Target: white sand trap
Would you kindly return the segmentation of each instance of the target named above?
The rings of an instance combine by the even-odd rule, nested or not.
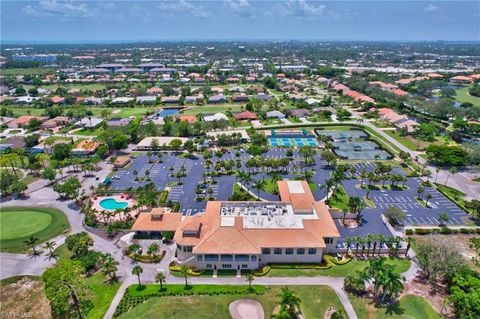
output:
[[[115,109],[117,110],[113,110],[112,113],[113,114],[117,114],[121,112],[121,110],[119,109]]]
[[[229,308],[230,313],[233,319],[264,319],[264,313],[262,305],[258,301],[250,299],[240,299],[230,303]]]

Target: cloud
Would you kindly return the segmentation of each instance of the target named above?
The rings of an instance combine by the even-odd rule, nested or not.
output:
[[[37,3],[33,4],[29,4],[21,9],[24,13],[30,16],[41,17],[51,17],[55,16],[69,18],[79,18],[90,17],[94,15],[94,11],[89,8],[85,3],[71,1],[71,0],[60,1],[54,0],[41,0]]]
[[[274,10],[275,10],[282,15],[286,16],[305,17],[311,17],[320,16],[324,14],[326,10],[326,5],[315,5],[307,3],[305,0],[289,0],[285,3],[275,7]]]
[[[253,14],[251,10],[249,1],[247,0],[225,0],[225,3],[228,7],[235,15],[246,18],[252,17]]]
[[[205,18],[210,16],[210,12],[209,12],[202,7],[186,1],[184,0],[180,0],[175,2],[167,2],[162,3],[157,7],[161,10],[160,14],[169,16],[173,17],[180,14],[192,16],[201,18]]]
[[[439,11],[440,9],[439,7],[433,4],[431,4],[427,5],[424,9],[424,11],[429,12]]]

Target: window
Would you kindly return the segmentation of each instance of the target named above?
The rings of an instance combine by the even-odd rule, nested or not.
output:
[[[242,263],[241,268],[245,269],[249,267],[248,266],[247,264],[243,264]]]
[[[197,255],[197,259],[196,257],[197,261],[203,261],[203,256],[199,255],[198,257]]]
[[[233,255],[221,255],[221,261],[233,261]]]
[[[333,244],[333,238],[326,237],[328,238],[324,238],[325,243],[328,244]]]
[[[192,246],[184,246],[183,249],[184,252],[192,252]]]
[[[262,250],[262,254],[269,255],[271,252],[270,248],[263,248]]]
[[[298,248],[297,250],[297,254],[302,255],[306,254],[305,253],[305,249],[303,248]]]
[[[274,254],[277,255],[281,255],[282,253],[282,249],[280,248],[275,248],[274,250]]]
[[[257,256],[251,256],[251,261],[257,261]]]
[[[212,268],[212,264],[206,264],[206,268],[211,269]]]
[[[294,254],[293,253],[293,249],[291,248],[287,248],[285,252],[285,254],[290,255]]]
[[[315,255],[317,252],[316,248],[309,248],[308,250],[308,254],[311,255]]]
[[[235,261],[249,261],[249,255],[235,255]]]
[[[232,265],[230,264],[222,264],[222,268],[225,269],[231,269],[232,267]]]
[[[205,261],[218,261],[218,255],[205,255]]]

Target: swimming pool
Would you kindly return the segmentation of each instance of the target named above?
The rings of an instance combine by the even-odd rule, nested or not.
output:
[[[175,115],[179,114],[179,109],[164,109],[158,113],[158,116],[161,117],[166,117]]]
[[[117,202],[116,199],[112,198],[108,198],[101,200],[99,203],[99,205],[102,209],[109,210],[123,209],[127,207],[128,206],[128,202],[124,201]]]

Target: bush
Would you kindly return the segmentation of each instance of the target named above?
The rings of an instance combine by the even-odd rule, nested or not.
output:
[[[413,235],[414,231],[411,229],[407,229],[406,231],[406,235]]]
[[[165,253],[164,251],[163,254],[157,255],[140,254],[132,253],[127,253],[127,256],[133,260],[138,262],[151,263],[157,263],[161,261],[162,260]]]
[[[267,265],[263,267],[255,270],[252,272],[254,276],[264,276],[270,271],[271,267],[270,265]]]

